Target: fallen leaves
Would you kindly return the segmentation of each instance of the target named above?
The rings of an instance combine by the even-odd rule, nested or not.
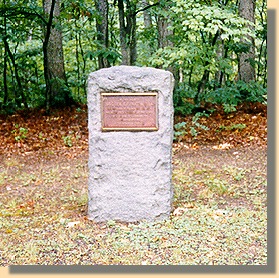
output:
[[[72,228],[79,225],[80,223],[80,221],[75,221],[67,223],[66,227],[68,228]]]
[[[87,106],[69,107],[62,110],[56,110],[50,115],[45,115],[44,110],[21,111],[16,114],[7,116],[0,115],[0,153],[9,156],[20,153],[23,156],[40,152],[44,155],[64,155],[69,158],[73,158],[83,153],[88,151]],[[258,104],[245,105],[238,107],[237,111],[229,114],[224,113],[221,109],[217,110],[208,117],[201,117],[198,119],[195,128],[195,136],[189,132],[183,132],[183,136],[179,139],[179,143],[174,143],[174,153],[187,148],[198,150],[200,146],[211,145],[215,149],[226,149],[238,146],[261,146],[267,144],[267,106]],[[184,117],[176,116],[174,121],[177,123],[182,122],[186,123],[186,127],[192,122],[193,116],[189,115]],[[200,128],[203,126],[207,128]]]
[[[218,107],[215,112],[208,117],[204,116],[200,117],[196,122],[208,128],[200,128],[198,124],[195,127],[195,136],[188,131],[186,132],[181,131],[182,135],[179,139],[176,150],[183,149],[187,146],[192,149],[197,149],[201,146],[208,145],[213,145],[215,149],[226,149],[241,146],[249,147],[250,146],[266,146],[267,142],[267,106],[257,103],[246,105],[240,105],[237,109],[237,111],[227,114]],[[193,115],[188,115],[183,117],[178,115],[175,119],[175,123],[186,123],[186,127],[191,125]]]
[[[214,149],[219,150],[217,149],[221,150],[220,149],[222,150],[225,149],[229,149],[231,146],[231,144],[227,143],[223,143],[225,144],[220,144],[217,146],[213,146],[212,149]]]
[[[45,154],[57,153],[66,155],[70,153],[69,156],[73,157],[82,153],[88,149],[87,113],[86,106],[80,107],[71,107],[55,111],[50,115],[45,115],[44,110],[38,110],[22,111],[12,115],[0,115],[0,153],[10,156],[10,155],[19,153],[24,156],[39,151],[47,153]],[[68,151],[71,147],[71,152]]]

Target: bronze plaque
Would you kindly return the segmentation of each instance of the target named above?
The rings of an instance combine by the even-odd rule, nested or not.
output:
[[[102,124],[102,130],[105,131],[129,130],[140,131],[147,131],[158,130],[157,101],[157,93],[101,93],[101,102]]]

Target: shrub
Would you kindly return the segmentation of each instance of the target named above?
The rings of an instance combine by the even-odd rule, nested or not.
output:
[[[205,93],[203,97],[203,101],[207,103],[216,104],[222,105],[224,110],[226,113],[235,111],[238,104],[242,102],[255,102],[266,103],[267,95],[266,87],[265,89],[260,83],[254,82],[245,83],[244,81],[239,81],[235,83],[227,82],[226,86],[209,91]]]

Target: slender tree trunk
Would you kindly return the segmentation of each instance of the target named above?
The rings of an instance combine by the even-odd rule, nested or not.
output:
[[[216,56],[217,60],[219,60],[226,59],[228,56],[228,48],[225,44],[223,40],[220,39],[220,37],[218,37],[217,41],[219,45],[218,44],[218,48],[216,52]],[[226,80],[226,76],[225,75],[224,70],[220,69],[215,73],[215,89],[218,88],[222,87]]]
[[[52,75],[50,70],[48,53],[48,46],[50,37],[51,29],[53,18],[54,10],[55,0],[52,0],[51,5],[48,12],[47,11],[48,16],[47,25],[46,23],[45,31],[45,35],[43,43],[43,48],[44,74],[46,86],[45,96],[46,102],[46,109],[48,113],[51,105],[51,83]],[[44,9],[45,7],[45,1],[47,0],[44,0],[43,3]]]
[[[144,19],[144,25],[145,29],[148,29],[152,27],[152,20],[150,12],[147,8],[146,10],[143,11]],[[150,0],[142,0],[143,7],[147,7],[150,6],[149,1]]]
[[[173,35],[173,31],[168,28],[172,25],[169,19],[165,16],[165,12],[169,9],[169,5],[167,4],[159,4],[160,9],[164,12],[163,13],[158,15],[157,20],[158,40],[158,48],[172,47],[173,45],[173,41],[172,43],[171,38]],[[166,70],[170,71],[173,75],[175,79],[175,86],[181,78],[181,75],[179,78],[179,68],[175,68],[174,66],[169,66]]]
[[[109,9],[107,0],[95,0],[95,4],[98,15],[96,19],[97,38],[99,50],[107,49],[109,45],[108,30],[108,11]],[[98,57],[98,62],[99,68],[103,68],[110,67],[110,64],[106,57],[105,58],[102,51],[101,53]]]
[[[4,45],[4,58],[3,75],[3,79],[4,93],[3,106],[6,107],[8,102],[8,93],[7,76],[7,62],[8,64],[7,57],[8,53],[7,48],[5,43]],[[7,23],[6,16],[4,16],[4,35],[5,41],[7,34]],[[4,4],[6,4],[5,2],[4,0]],[[0,108],[1,110],[1,106]]]
[[[241,53],[239,56],[239,79],[244,81],[247,82],[255,80],[255,69],[252,63],[254,61],[255,57],[255,45],[254,40],[251,36],[247,36],[246,40],[247,39],[250,45],[250,50],[246,53]],[[253,23],[255,23],[255,0],[239,0],[239,15]],[[251,23],[250,27],[251,31],[254,31],[254,27]]]
[[[147,35],[146,38],[146,48],[148,49],[145,49],[146,52],[152,54],[154,51],[154,47],[152,42],[153,41],[149,39],[152,31],[152,19],[150,11],[148,7],[150,7],[150,5],[149,0],[141,0],[143,8],[144,10],[145,8],[147,9],[143,11],[144,21],[144,28]]]
[[[80,50],[83,63],[82,72],[83,75],[85,75],[86,65],[86,60],[83,49],[81,37],[80,32],[79,34],[79,46]],[[84,79],[83,85],[83,89],[85,93],[86,91],[86,79]]]
[[[134,65],[136,61],[137,56],[136,41],[136,4],[131,3],[130,0],[126,0],[126,9],[125,9],[123,0],[118,0],[119,19],[120,33],[120,39],[122,59],[122,64],[125,65]]]
[[[128,65],[130,64],[128,43],[127,36],[127,27],[125,23],[125,15],[124,4],[123,0],[118,0],[119,21],[120,33],[120,40],[122,59],[122,64],[124,65]]]
[[[223,59],[224,55],[224,43],[219,36],[217,40],[218,46],[218,48],[216,50],[216,60],[219,61]],[[215,74],[215,90],[217,87],[221,87],[222,83],[222,71],[220,68]]]
[[[4,41],[5,49],[6,50],[12,64],[14,68],[15,77],[17,82],[19,94],[16,94],[15,99],[16,102],[18,107],[21,108],[21,104],[23,103],[24,107],[27,108],[29,108],[28,107],[25,96],[24,94],[22,85],[18,70],[17,64],[14,56],[9,47],[8,40],[7,42],[6,38],[2,41]],[[20,99],[21,97],[21,101]]]
[[[59,25],[60,7],[60,0],[44,0],[43,5],[44,11],[48,18],[48,23],[46,27],[45,33],[45,37],[43,45],[44,59],[44,72],[46,84],[46,102],[47,110],[51,107],[60,106],[64,106],[69,104],[71,100],[68,89],[66,83],[66,77],[64,65],[64,58],[62,40],[62,35],[61,26]]]
[[[130,43],[130,57],[131,65],[135,65],[137,57],[137,47],[136,30],[136,5],[134,4],[132,4],[130,9],[130,13],[129,17],[131,18],[131,26]]]
[[[173,44],[170,40],[169,38],[173,35],[172,30],[171,32],[168,28],[170,25],[170,23],[167,18],[160,16],[159,15],[157,23],[158,33],[158,48],[164,48],[168,46],[173,46]]]
[[[8,98],[8,93],[7,76],[7,52],[6,47],[5,45],[4,52],[4,59],[3,74],[3,78],[4,94],[3,105],[4,107],[7,106]]]
[[[77,71],[77,80],[79,83],[80,79],[80,69],[79,54],[79,43],[78,45],[79,36],[78,38],[79,34],[77,33],[76,32],[75,39],[75,46],[76,50],[75,51],[76,55]],[[80,94],[80,88],[79,85],[77,89],[78,91],[78,98]],[[75,26],[76,28],[78,27],[76,26]],[[76,24],[76,21],[75,22]]]

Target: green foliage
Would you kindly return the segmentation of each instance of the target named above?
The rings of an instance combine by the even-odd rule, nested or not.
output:
[[[15,124],[15,129],[11,131],[14,135],[17,142],[22,141],[27,138],[28,131],[29,130],[23,127],[19,127],[19,125],[17,124]]]
[[[149,58],[149,62],[155,67],[172,68],[179,82],[177,82],[174,94],[174,100],[175,112],[181,114],[190,114],[204,102],[223,105],[225,111],[228,112],[234,111],[237,104],[243,101],[262,102],[266,102],[266,90],[264,87],[265,79],[258,78],[257,82],[253,82],[246,84],[241,81],[236,82],[237,76],[238,54],[248,52],[251,46],[249,41],[243,41],[247,36],[252,37],[256,40],[257,44],[261,57],[258,61],[251,61],[258,71],[260,76],[266,76],[263,72],[263,53],[266,44],[265,39],[264,26],[259,25],[255,26],[255,32],[251,32],[250,26],[253,24],[244,19],[239,17],[237,11],[238,7],[233,3],[222,4],[218,1],[211,1],[210,5],[202,1],[193,1],[179,0],[172,5],[169,12],[173,25],[170,27],[174,34],[172,38],[173,45],[159,49]],[[257,40],[256,35],[257,31],[262,34],[262,40]],[[265,17],[264,10],[261,10],[261,19]]]
[[[224,112],[227,113],[235,112],[237,110],[236,108],[236,104],[230,104],[224,103],[222,104]]]
[[[202,100],[208,103],[223,105],[223,110],[227,113],[235,111],[238,104],[242,102],[257,102],[266,103],[266,97],[267,93],[265,88],[259,83],[255,82],[246,83],[242,81],[236,82],[227,82],[226,86],[213,90],[207,92],[202,96]]]
[[[189,132],[186,131],[186,122],[181,122],[174,125],[174,135],[173,137],[174,141],[178,141],[178,142],[182,140],[184,135],[185,135]]]
[[[216,179],[209,179],[205,181],[205,185],[213,192],[219,195],[223,195],[228,192],[228,187],[226,181],[225,181],[218,179],[214,178]]]
[[[211,64],[215,62],[216,51],[222,42],[239,43],[241,38],[245,37],[248,33],[252,37],[251,31],[247,26],[247,21],[237,16],[236,12],[224,6],[219,8],[218,2],[208,6],[197,1],[190,1],[182,0],[180,1],[176,1],[176,4],[172,6],[170,15],[174,23],[172,27],[175,34],[175,47],[170,47],[158,50],[152,60],[153,65],[163,66],[165,67],[171,64],[185,66],[193,63],[200,75],[205,68],[208,61]],[[208,65],[212,71],[216,65],[212,64],[213,65]],[[220,40],[216,39],[220,36]]]
[[[192,120],[190,124],[188,124],[188,129],[187,127],[187,123],[185,122],[180,122],[174,125],[174,141],[176,141],[180,142],[186,134],[190,133],[193,137],[196,137],[199,133],[198,129],[199,130],[206,130],[210,129],[208,127],[204,125],[199,123],[200,118],[203,117],[207,117],[210,115],[204,112],[197,112],[192,118]]]
[[[175,113],[178,114],[185,115],[190,114],[192,113],[194,109],[198,107],[199,106],[195,104],[195,99],[197,94],[188,84],[183,82],[178,84],[174,91],[173,98]]]
[[[220,4],[214,1],[211,5],[206,5],[198,1],[178,0],[176,6],[172,8],[174,12],[182,16],[181,25],[182,23],[182,31],[189,31],[204,32],[208,34],[214,35],[218,32],[220,32],[221,38],[223,40],[234,39],[232,40],[239,43],[241,36],[245,35],[250,32],[250,35],[254,36],[253,35],[247,25],[252,23],[248,23],[244,19],[239,17],[235,11],[231,10],[224,6],[220,7]],[[179,18],[176,20],[180,20]]]
[[[232,124],[229,126],[225,126],[223,125],[219,126],[217,130],[216,131],[218,132],[224,130],[242,130],[246,128],[246,125],[244,124]]]
[[[235,181],[240,181],[244,179],[246,172],[246,170],[242,168],[228,167],[224,167],[224,169],[227,173],[231,175]]]
[[[72,137],[71,135],[66,135],[68,136],[62,136],[62,138],[64,142],[65,146],[70,147],[72,147],[73,146]]]
[[[256,0],[255,31],[251,32],[251,23],[239,17],[236,1],[210,1],[179,0],[175,1],[162,1],[146,10],[150,16],[151,23],[148,27],[144,25],[143,11],[137,13],[137,66],[151,66],[170,70],[174,73],[176,80],[174,95],[174,103],[175,113],[184,115],[193,113],[204,103],[222,104],[225,112],[230,112],[235,110],[238,104],[244,101],[261,102],[266,103],[267,95],[266,89],[267,75],[267,46],[266,1]],[[47,19],[44,14],[41,1],[31,0],[25,1],[21,0],[7,1],[5,5],[0,3],[0,110],[4,109],[8,112],[12,112],[23,107],[39,107],[45,105],[46,101],[42,46],[44,31]],[[71,92],[65,89],[53,102],[60,103],[65,93],[78,102],[86,103],[86,81],[90,72],[98,69],[98,57],[104,57],[113,65],[118,65],[121,60],[120,51],[118,7],[113,2],[109,0],[109,46],[104,48],[98,44],[97,38],[96,21],[101,19],[92,3],[87,0],[78,1],[66,0],[61,3],[60,26],[55,26],[63,31],[63,40],[65,67],[67,78],[67,84],[63,87],[70,88]],[[254,37],[256,49],[255,59],[251,62],[256,70],[256,81],[249,83],[237,82],[238,68],[238,56],[242,53],[248,52],[251,45],[243,39],[248,35]],[[168,28],[171,34],[168,38],[170,42],[165,48],[158,48],[159,37],[158,23],[161,18],[167,19],[170,23]],[[133,1],[136,12],[143,8],[141,1]],[[10,48],[11,56],[5,53],[5,40]],[[191,127],[191,133],[195,136],[195,124]],[[6,64],[6,81],[4,81],[4,64]],[[19,79],[15,78],[17,72]]]
[[[239,90],[241,97],[243,101],[252,102],[257,102],[266,103],[267,97],[266,99],[267,93],[267,89],[265,88],[260,84],[256,82],[252,82],[246,83],[242,81],[239,81],[236,85]]]
[[[106,58],[111,65],[115,65],[119,60],[119,59],[121,56],[119,52],[118,52],[114,49],[101,49],[93,52],[91,51],[87,51],[87,52],[84,57],[84,58],[92,60],[98,57],[101,57]]]

